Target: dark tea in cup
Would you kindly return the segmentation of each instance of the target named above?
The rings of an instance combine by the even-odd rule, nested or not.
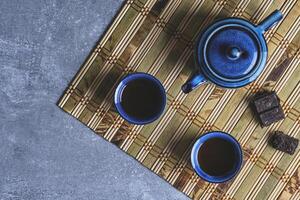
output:
[[[151,122],[157,119],[162,113],[164,109],[166,102],[166,98],[165,91],[161,83],[153,76],[149,74],[143,73],[134,73],[127,76],[121,81],[116,90],[115,95],[115,104],[118,111],[123,118],[129,122],[135,124],[146,124]]]
[[[203,143],[203,144],[200,148],[198,154],[198,158],[199,164],[203,171],[212,176],[221,176],[225,174],[226,174],[234,169],[236,161],[236,154],[233,145],[227,141],[223,139],[219,138],[212,138]]]
[[[200,137],[194,145],[191,156],[192,162],[193,167],[198,175],[202,178],[207,181],[216,183],[223,182],[227,181],[234,177],[239,170],[241,166],[242,162],[242,152],[241,148],[239,144],[233,137],[226,133],[220,132],[210,132]]]

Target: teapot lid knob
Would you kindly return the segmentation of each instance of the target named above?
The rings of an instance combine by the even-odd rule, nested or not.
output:
[[[235,46],[230,46],[229,48],[228,46],[226,53],[228,58],[232,60],[236,60],[239,59],[242,53],[242,52],[239,47]]]

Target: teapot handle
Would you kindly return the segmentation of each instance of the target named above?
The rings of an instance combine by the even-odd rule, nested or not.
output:
[[[261,22],[257,26],[259,30],[263,33],[268,30],[279,22],[283,17],[282,13],[280,12],[282,11],[276,10],[273,12]]]
[[[198,72],[194,72],[194,73],[186,82],[181,88],[184,93],[186,94],[190,92],[197,87],[207,82],[206,78],[205,78],[201,72],[197,71]]]

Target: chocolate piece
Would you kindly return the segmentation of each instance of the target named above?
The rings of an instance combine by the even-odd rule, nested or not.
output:
[[[275,131],[273,135],[271,136],[270,141],[269,141],[272,146],[276,149],[282,151],[291,155],[293,155],[294,154],[299,142],[299,140],[295,138],[289,136],[280,131]]]
[[[260,96],[254,101],[254,105],[256,109],[256,112],[259,113],[266,111],[275,107],[276,107],[280,106],[278,98],[275,92],[271,92],[273,93],[266,94],[266,93]]]
[[[264,93],[259,93],[255,95],[252,102],[252,106],[254,110],[254,112],[257,116],[262,127],[268,126],[283,119],[284,119],[285,116],[283,111],[280,105],[279,99],[275,92],[262,92]]]
[[[260,114],[259,113],[259,117],[261,124],[263,127],[271,125],[271,124],[279,121],[283,119],[284,119],[285,116],[281,107],[276,107],[278,108],[274,108],[268,111],[264,112]]]

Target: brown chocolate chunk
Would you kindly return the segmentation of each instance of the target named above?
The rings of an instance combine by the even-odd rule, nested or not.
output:
[[[285,116],[281,107],[277,107],[267,111],[260,114],[259,113],[259,117],[261,124],[263,127],[271,125],[271,124],[279,121],[285,118]]]
[[[273,147],[274,148],[278,150],[282,151],[291,155],[293,155],[295,152],[299,142],[299,140],[290,136],[287,135],[280,131],[275,131],[273,135],[271,137],[269,141],[269,142]]]
[[[254,105],[256,109],[256,112],[259,113],[266,111],[275,107],[276,107],[280,106],[278,98],[275,92],[273,92],[269,94],[265,94],[261,96],[254,101]]]
[[[257,94],[256,94],[252,102],[252,107],[256,116],[258,117],[260,123],[264,128],[264,126],[268,126],[283,119],[284,119],[285,116],[283,111],[280,105],[280,102],[278,97],[275,92],[265,92]]]

